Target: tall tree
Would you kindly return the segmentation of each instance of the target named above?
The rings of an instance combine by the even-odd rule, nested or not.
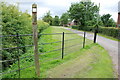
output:
[[[67,13],[63,13],[60,19],[61,25],[65,26],[68,22],[69,16],[69,14]]]
[[[108,26],[111,27],[116,27],[116,22],[112,19],[114,18],[110,18],[108,21]]]
[[[31,22],[32,24],[31,17],[27,12],[21,13],[23,12],[19,12],[18,8],[16,6],[4,3],[0,3],[0,4],[2,8],[2,22],[1,20],[0,24],[2,24],[2,35],[16,35],[17,33],[20,34],[31,34],[32,32],[32,30],[31,27],[32,29]],[[25,44],[30,44],[31,42],[30,40],[32,39],[29,37],[21,37],[21,35],[17,41],[16,37],[8,37],[4,38],[3,36],[2,41],[2,47],[5,48],[16,47],[16,45],[17,47],[16,42],[19,42],[19,46],[25,46]],[[15,59],[18,54],[16,51],[16,49],[11,49],[13,50],[3,50],[2,53],[2,60],[8,60]],[[25,53],[26,52],[26,48],[24,47],[19,49],[20,51],[20,55]],[[9,62],[7,63],[3,63],[3,69],[10,64],[14,62]]]
[[[59,26],[60,23],[59,16],[55,16],[55,18],[53,18],[53,24],[51,25],[58,26]]]
[[[112,19],[110,14],[105,14],[101,16],[101,19],[103,23],[103,26],[108,27],[116,26],[115,25],[115,21]]]
[[[81,2],[71,4],[71,6],[68,11],[71,18],[72,19],[74,19],[78,21],[80,25],[85,26],[85,25],[87,22],[92,20],[97,17],[97,13],[99,10],[98,6],[93,3],[94,2],[88,1],[89,2],[79,1]]]
[[[50,11],[48,11],[42,19],[44,21],[48,23],[50,24],[48,25],[52,25],[52,21],[53,19],[50,13]]]

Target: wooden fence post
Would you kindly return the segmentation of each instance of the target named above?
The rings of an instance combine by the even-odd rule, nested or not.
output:
[[[33,32],[33,37],[34,41],[33,39],[34,43],[34,53],[35,65],[35,69],[37,77],[40,77],[40,65],[39,61],[38,48],[38,38],[37,25],[37,6],[38,5],[34,4],[32,6],[32,18]]]
[[[64,33],[63,31],[62,40],[62,60],[64,57]]]

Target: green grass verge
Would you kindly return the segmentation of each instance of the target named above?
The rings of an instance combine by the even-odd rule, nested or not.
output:
[[[87,47],[89,47],[89,50],[86,46],[84,53],[85,56],[88,56],[88,54],[91,54],[91,56],[87,58],[90,59],[88,58],[92,57],[92,61],[91,59],[92,62],[88,64],[87,69],[86,68],[81,71],[78,72],[76,76],[75,74],[75,77],[79,78],[77,77],[88,78],[113,78],[114,76],[112,75],[114,75],[112,67],[113,65],[112,66],[112,61],[110,60],[110,56],[109,56],[107,51],[105,50],[104,49],[104,48],[97,44],[93,44]]]
[[[64,56],[65,54],[63,61],[61,58],[61,50],[56,51],[43,54],[40,55],[40,78],[43,78],[50,77],[49,72],[55,68],[56,68],[61,65],[68,62],[74,61],[79,57],[83,58],[84,63],[88,63],[86,67],[86,68],[90,66],[92,69],[87,71],[87,76],[86,73],[85,73],[81,75],[81,72],[82,70],[83,72],[85,71],[84,68],[81,68],[81,71],[80,71],[77,71],[74,76],[75,77],[91,77],[100,78],[98,77],[105,78],[109,78],[113,77],[113,73],[112,62],[107,52],[101,47],[97,44],[92,44],[92,41],[87,39],[86,40],[86,46],[83,50],[82,46],[83,38],[79,36],[76,34],[65,34],[65,40],[66,40],[74,38],[81,38],[79,39],[68,41],[65,42],[65,47],[67,47],[76,44],[81,44],[70,48],[66,48],[65,51]],[[62,39],[62,35],[42,35],[40,39],[39,40],[39,53],[51,51],[52,50],[61,48],[61,42],[59,43],[53,43],[44,45],[40,43],[47,43],[57,41],[61,41]],[[35,73],[35,67],[34,66],[21,70],[21,78],[36,78]],[[66,33],[70,32],[70,31],[63,29],[59,27],[50,27],[43,31],[43,33],[60,33],[64,32]],[[34,64],[34,57],[28,57],[24,59],[19,60],[22,62],[20,62],[21,66],[19,67],[23,68],[31,65]],[[18,76],[18,72],[14,72],[9,74],[3,75],[4,78],[17,78]],[[11,68],[7,69],[5,72],[18,69],[17,62],[15,62],[12,66],[11,64]],[[33,48],[29,48],[27,53],[22,55],[21,57],[30,56],[28,55],[33,55]],[[90,54],[90,58],[89,56],[86,55]],[[87,60],[86,56],[89,59]],[[95,60],[95,63],[90,63],[93,62],[94,62]],[[84,57],[85,55],[86,57]],[[81,63],[83,63],[82,61]],[[56,59],[57,58],[59,59]],[[73,69],[74,71],[74,68]]]
[[[110,36],[108,36],[98,33],[98,35],[99,35],[106,38],[116,41],[119,41],[120,43],[120,39],[117,39]]]
[[[66,59],[71,56],[73,56],[70,58],[74,58],[73,59],[58,66],[48,71],[48,73],[49,77],[56,78],[61,78],[59,77],[66,78],[111,78],[115,77],[112,75],[114,75],[112,67],[112,64],[109,56],[107,52],[108,51],[103,50],[105,49],[103,48],[97,44],[93,44],[86,46],[86,48],[82,49],[79,51],[72,53],[68,56],[65,57],[65,59]]]

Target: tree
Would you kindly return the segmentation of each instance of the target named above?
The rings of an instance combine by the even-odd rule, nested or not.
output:
[[[53,22],[52,25],[57,26],[59,26],[60,23],[59,16],[55,16],[55,18],[53,18]]]
[[[68,24],[69,14],[67,13],[63,13],[60,19],[61,25],[65,26],[66,25]]]
[[[111,27],[116,27],[116,24],[114,20],[112,19],[114,18],[110,18],[108,21],[108,26]]]
[[[2,22],[1,20],[0,24],[2,24],[2,35],[16,35],[17,33],[20,34],[30,34],[32,33],[32,29],[31,22],[32,24],[31,17],[27,12],[21,13],[23,12],[19,12],[18,8],[16,6],[4,3],[0,3],[0,4],[2,8]],[[5,48],[15,47],[17,46],[16,42],[20,43],[19,44],[19,46],[25,46],[25,44],[30,44],[31,42],[30,40],[32,39],[29,37],[21,37],[21,35],[17,41],[16,36],[13,37],[8,37],[4,38],[3,36],[2,41],[2,47]],[[16,49],[11,49],[13,50],[3,50],[2,53],[2,60],[8,60],[15,59],[18,54],[16,51]],[[20,50],[20,54],[18,55],[24,54],[26,52],[26,48],[25,47],[18,49]],[[3,63],[3,69],[10,64],[14,63],[13,62],[9,62],[7,63]]]
[[[16,6],[4,3],[0,3],[0,4],[2,8],[2,14],[1,12],[2,16],[0,17],[2,17],[2,21],[0,23],[2,26],[0,26],[1,30],[2,28],[2,33],[1,31],[2,35],[0,36],[12,35],[23,34],[21,35],[26,34],[32,34],[32,27],[31,22],[32,24],[32,19],[31,15],[26,12],[28,11],[24,12],[20,12]],[[2,37],[2,41],[1,45],[2,43],[1,47],[4,48],[10,48],[12,49],[7,50],[8,49],[4,50],[5,49],[1,50],[2,52],[2,60],[9,60],[16,59],[18,55],[17,49],[12,48],[12,47],[16,47],[19,46],[22,48],[19,48],[19,56],[21,56],[21,55],[26,53],[28,50],[27,51],[28,47],[23,47],[21,46],[31,45],[32,45],[32,37],[28,36],[22,37],[24,36],[19,36],[19,39],[17,39],[17,36],[10,36],[12,37],[8,36],[10,37]],[[40,31],[48,27],[49,26],[48,24],[43,22],[44,21],[38,21],[38,32],[42,32]],[[3,66],[2,70],[3,69],[12,64],[13,62],[14,64],[14,61],[11,61],[3,63],[2,67]],[[18,43],[20,44],[17,44]]]
[[[108,27],[110,27],[114,25],[115,27],[115,21],[112,19],[110,14],[105,14],[101,16],[101,19],[103,23],[103,26]]]
[[[49,23],[49,25],[52,25],[52,21],[53,19],[50,13],[50,11],[48,11],[42,19],[43,21]]]
[[[96,5],[92,2],[88,1],[89,2],[80,1],[79,3],[75,3],[71,4],[71,6],[68,11],[69,13],[70,18],[73,19],[77,20],[78,21],[80,25],[85,26],[87,22],[92,20],[97,17],[97,13],[99,10],[98,6]]]

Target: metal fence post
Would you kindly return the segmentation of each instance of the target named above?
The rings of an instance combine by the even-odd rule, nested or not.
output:
[[[64,33],[63,31],[62,40],[62,60],[64,57]]]
[[[37,4],[33,4],[32,7],[32,17],[33,31],[33,37],[34,41],[33,39],[34,43],[34,51],[35,65],[35,69],[37,77],[40,77],[40,65],[39,61],[38,48],[38,38],[37,25]]]
[[[17,48],[17,52],[18,56],[17,54],[18,62],[18,67],[19,79],[20,77],[20,63],[19,54],[20,56],[19,52],[19,48]],[[19,47],[19,34],[17,32],[17,47]]]
[[[83,43],[83,49],[85,46],[85,40],[86,32],[84,32],[84,36]]]
[[[95,26],[94,38],[94,43],[96,43],[96,39],[98,31],[98,25]]]
[[[96,43],[96,38],[97,34],[95,30],[94,35],[94,43]]]

